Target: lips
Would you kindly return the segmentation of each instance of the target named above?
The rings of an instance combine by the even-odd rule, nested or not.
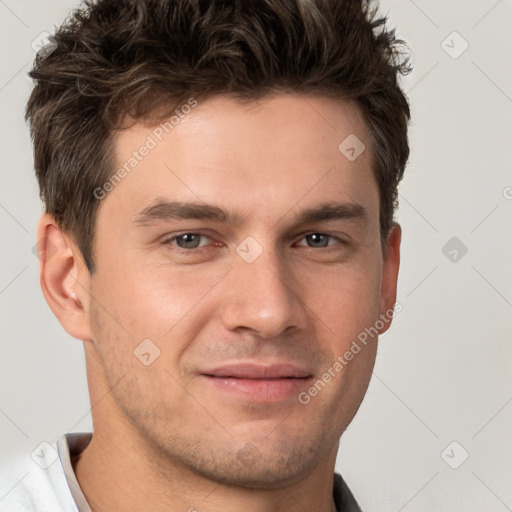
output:
[[[310,377],[311,373],[301,368],[288,364],[260,365],[248,364],[232,364],[206,371],[202,374],[209,376],[221,378],[257,379],[273,380],[278,379],[292,378],[299,379]]]
[[[308,370],[289,364],[274,364],[270,365],[250,364],[230,364],[211,369],[202,373],[202,376],[211,387],[217,392],[221,392],[223,396],[230,396],[240,400],[262,402],[277,402],[293,398],[310,383],[312,375]]]

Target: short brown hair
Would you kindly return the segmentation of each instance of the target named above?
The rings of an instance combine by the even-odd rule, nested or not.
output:
[[[380,193],[380,233],[383,241],[389,231],[397,203],[397,191],[409,154],[407,131],[410,114],[408,102],[398,83],[398,75],[409,72],[407,47],[386,25],[387,21],[368,0],[87,0],[83,7],[76,9],[51,39],[55,50],[38,53],[30,76],[36,83],[27,106],[26,117],[29,121],[34,146],[35,168],[45,209],[78,244],[90,273],[94,272],[93,246],[95,219],[99,202],[94,193],[114,172],[114,134],[126,117],[147,122],[158,114],[161,118],[189,97],[201,99],[220,93],[246,100],[256,99],[273,92],[317,93],[355,101],[363,114],[371,134],[376,176]]]

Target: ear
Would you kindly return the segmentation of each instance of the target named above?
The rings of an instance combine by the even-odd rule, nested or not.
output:
[[[391,318],[389,318],[389,313],[394,310],[396,300],[397,282],[399,269],[400,259],[401,228],[399,224],[394,222],[389,231],[385,248],[383,263],[381,291],[380,314],[385,315],[388,321],[384,322],[384,327],[378,331],[380,335],[386,332],[391,324]]]
[[[68,334],[78,339],[86,341],[91,339],[88,317],[90,281],[90,275],[78,248],[70,236],[61,230],[52,216],[45,213],[40,219],[37,232],[38,253],[40,270],[40,283],[43,294],[48,304]]]

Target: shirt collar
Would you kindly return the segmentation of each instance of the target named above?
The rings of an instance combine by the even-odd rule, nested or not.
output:
[[[73,467],[72,461],[77,458],[88,445],[92,438],[92,433],[67,433],[60,437],[57,443],[57,449],[63,468],[66,479],[71,493],[79,512],[92,512],[78,483]]]

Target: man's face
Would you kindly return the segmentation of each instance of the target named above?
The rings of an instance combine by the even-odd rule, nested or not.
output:
[[[160,456],[217,481],[264,488],[303,478],[324,459],[334,460],[340,435],[354,416],[366,390],[375,360],[376,340],[370,341],[340,370],[332,370],[360,333],[372,325],[393,304],[383,298],[383,265],[379,229],[379,194],[372,168],[369,134],[356,107],[324,97],[280,95],[247,106],[221,95],[199,103],[168,134],[137,123],[117,138],[117,170],[142,146],[154,146],[100,203],[95,234],[96,273],[91,277],[89,315],[93,340],[87,344],[88,356],[97,358],[93,377],[97,386],[104,382],[113,387],[110,420],[141,436]],[[225,212],[230,218],[188,218],[192,211],[165,203],[211,205]],[[367,149],[352,162],[337,147],[352,133],[365,143]],[[299,220],[305,211],[327,207],[338,214]]]

